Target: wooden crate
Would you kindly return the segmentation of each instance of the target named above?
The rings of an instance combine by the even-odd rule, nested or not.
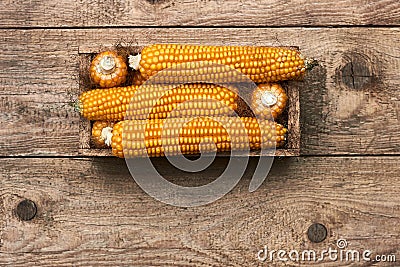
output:
[[[293,156],[300,156],[300,107],[299,88],[293,83],[288,84],[284,84],[288,96],[287,115],[287,121],[285,121],[288,131],[286,145],[281,148],[277,148],[275,155],[280,157]],[[80,117],[79,128],[79,141],[80,145],[79,154],[86,156],[112,156],[111,149],[99,149],[91,146],[91,136],[92,122]],[[91,60],[95,54],[106,48],[107,46],[102,47],[80,47],[78,52],[80,75],[80,93],[88,89],[83,87],[83,80],[88,78],[88,71]],[[128,48],[133,52],[139,53],[142,49],[142,46],[133,46]],[[251,151],[249,156],[259,156],[261,152],[257,151]],[[227,155],[223,153],[218,153],[217,155],[222,156]],[[244,153],[243,156],[247,156]]]

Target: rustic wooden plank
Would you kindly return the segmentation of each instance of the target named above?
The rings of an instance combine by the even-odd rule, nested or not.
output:
[[[0,155],[79,155],[79,117],[69,104],[79,93],[79,61],[78,52],[80,47],[98,46],[118,43],[123,38],[128,43],[139,45],[160,42],[211,44],[299,46],[305,54],[319,59],[322,66],[315,68],[303,82],[290,82],[287,86],[298,86],[300,90],[301,113],[300,122],[302,131],[301,140],[301,150],[303,154],[400,154],[399,143],[400,139],[399,106],[400,67],[399,28],[336,28],[328,29],[314,28],[250,29],[246,28],[196,29],[98,29],[76,30],[65,29],[43,30],[0,30],[0,44],[4,48],[0,53],[0,120],[7,126],[0,129]]]
[[[220,1],[207,0],[203,1],[166,0],[112,1],[98,1],[90,0],[82,2],[78,1],[73,2],[65,0],[53,1],[48,0],[42,1],[34,0],[29,2],[13,0],[9,0],[0,2],[0,27],[93,27],[116,26],[248,26],[302,26],[306,25],[315,26],[348,25],[400,25],[400,11],[399,2],[395,0],[370,1],[364,0],[345,0],[337,1],[334,6],[330,0],[312,1],[289,1],[277,0],[269,1],[265,0],[251,1],[230,0]]]
[[[400,175],[400,157],[301,157],[276,159],[267,179],[257,191],[249,194],[248,186],[256,161],[252,160],[244,177],[233,191],[216,202],[205,206],[193,208],[180,208],[166,205],[151,198],[139,188],[128,173],[124,160],[105,158],[81,159],[77,158],[1,159],[0,206],[3,215],[0,219],[0,265],[25,266],[82,266],[248,266],[257,266],[256,254],[265,244],[271,249],[312,249],[319,251],[330,248],[335,249],[336,239],[343,238],[347,240],[349,249],[358,250],[370,249],[375,254],[392,254],[400,256],[400,197],[399,193]],[[220,175],[228,159],[219,158],[204,174],[185,174],[169,167],[165,159],[158,159],[153,162],[167,179],[174,183],[189,186],[205,184]],[[20,221],[15,214],[15,208],[22,199],[30,199],[36,203],[38,211],[36,217],[30,221]],[[322,223],[328,230],[327,239],[321,243],[311,243],[307,238],[307,229],[314,222]],[[349,266],[349,262],[304,262],[302,266]],[[360,262],[351,266],[371,266],[371,262]],[[265,262],[258,266],[270,265]],[[289,266],[299,266],[289,262]]]

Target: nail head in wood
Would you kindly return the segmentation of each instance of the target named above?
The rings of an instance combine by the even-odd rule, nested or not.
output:
[[[327,229],[323,224],[317,223],[313,223],[308,229],[307,235],[309,240],[314,243],[319,243],[325,240],[327,236]]]
[[[36,204],[32,201],[27,199],[25,199],[18,204],[16,209],[16,213],[19,218],[24,221],[28,221],[33,219],[36,216],[37,210]]]

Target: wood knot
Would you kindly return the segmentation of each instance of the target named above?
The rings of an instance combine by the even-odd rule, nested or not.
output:
[[[19,218],[20,219],[24,221],[28,221],[33,219],[36,216],[37,210],[36,204],[33,201],[26,199],[18,203],[16,210],[16,214]]]
[[[354,52],[344,56],[344,65],[338,69],[337,77],[339,78],[338,84],[344,84],[348,88],[356,90],[360,90],[365,89],[372,86],[377,80],[374,62],[366,55]]]
[[[307,235],[309,240],[314,243],[319,243],[325,240],[327,236],[327,228],[322,224],[318,223],[314,223],[308,228]]]

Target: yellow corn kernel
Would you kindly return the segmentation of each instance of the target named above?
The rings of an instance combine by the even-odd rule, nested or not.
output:
[[[105,141],[103,133],[103,129],[107,127],[113,128],[111,127],[113,127],[115,123],[114,122],[104,121],[95,121],[92,126],[91,143],[94,147],[95,148],[104,148],[108,147],[105,143]]]
[[[147,46],[142,50],[139,68],[142,75],[148,79],[161,70],[169,66],[196,61],[206,63],[213,63],[226,65],[229,69],[215,67],[215,69],[209,69],[210,64],[197,64],[190,75],[203,78],[216,78],[216,74],[220,72],[224,73],[228,71],[229,75],[233,75],[228,70],[234,68],[246,75],[252,80],[257,83],[262,83],[300,78],[305,73],[306,69],[310,69],[316,65],[316,60],[305,60],[299,51],[291,48],[269,47],[243,46],[209,46],[187,45],[178,45],[172,44],[158,45],[157,44]],[[177,68],[164,75],[171,77],[175,77],[174,71],[180,73],[180,76],[190,76],[186,72],[188,68],[183,66],[186,74],[182,75],[181,69]],[[201,76],[205,72],[215,76]],[[269,69],[274,70],[272,74]],[[207,66],[206,70],[201,70]],[[234,77],[227,77],[232,79]]]
[[[90,120],[104,120],[119,121],[126,118],[137,119],[145,119],[150,118],[157,119],[166,118],[171,112],[171,117],[178,117],[202,115],[216,116],[232,114],[237,108],[237,102],[238,94],[231,89],[211,84],[184,84],[177,87],[170,87],[166,88],[161,85],[148,85],[144,84],[137,90],[139,86],[118,87],[106,89],[99,89],[87,91],[81,94],[77,103],[77,108],[82,116]],[[136,93],[135,101],[131,101]],[[216,105],[217,100],[220,104]]]
[[[139,71],[135,71],[133,74],[132,81],[132,85],[136,85],[137,86],[141,85],[146,81],[145,77],[143,77]]]
[[[112,140],[111,145],[113,155],[120,157],[145,157],[148,155],[152,157],[164,156],[166,154],[170,155],[185,154],[198,154],[202,149],[202,152],[211,152],[215,150],[218,152],[235,150],[236,151],[244,150],[247,146],[252,150],[258,150],[262,148],[270,148],[283,146],[285,142],[285,137],[287,129],[277,123],[269,121],[259,121],[255,118],[247,117],[241,117],[239,123],[235,118],[229,117],[198,117],[188,122],[185,118],[156,119],[147,121],[145,120],[126,120],[115,124],[112,133]],[[208,143],[202,143],[203,140],[211,141],[215,145]],[[238,131],[244,126],[244,136],[242,131]],[[233,142],[233,140],[239,140],[239,142]]]
[[[100,53],[95,57],[91,63],[89,73],[90,71],[90,76],[93,82],[103,88],[108,88],[122,85],[126,81],[127,73],[127,66],[124,59],[115,52],[113,51],[106,51],[101,53]]]
[[[260,84],[253,92],[251,102],[251,108],[255,115],[260,119],[269,119],[271,118],[275,119],[283,112],[286,107],[287,101],[288,101],[288,97],[285,91],[280,84]]]

